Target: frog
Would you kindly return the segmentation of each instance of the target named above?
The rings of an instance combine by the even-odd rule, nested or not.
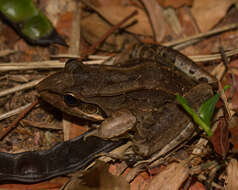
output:
[[[199,67],[187,57],[177,51],[170,48],[158,45],[144,44],[135,44],[131,50],[127,50],[114,58],[114,65],[85,65],[81,61],[71,60],[67,62],[63,71],[55,73],[44,80],[37,85],[37,89],[42,99],[68,114],[90,121],[100,123],[98,127],[93,132],[88,134],[99,137],[103,139],[117,140],[119,138],[129,138],[132,142],[132,148],[135,154],[144,159],[148,159],[159,151],[166,153],[191,137],[194,133],[196,128],[188,115],[176,102],[176,94],[178,93],[184,96],[190,105],[194,110],[198,111],[202,103],[212,96],[217,84],[215,78]]]

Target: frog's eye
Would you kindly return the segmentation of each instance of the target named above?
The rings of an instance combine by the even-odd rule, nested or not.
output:
[[[90,114],[99,114],[100,112],[100,110],[98,106],[91,104],[83,104],[82,109],[86,112]]]
[[[66,93],[64,96],[64,102],[69,106],[73,106],[77,105],[78,101],[72,93]]]

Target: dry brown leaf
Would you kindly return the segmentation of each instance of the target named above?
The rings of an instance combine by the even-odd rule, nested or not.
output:
[[[110,30],[111,27],[100,19],[97,15],[93,14],[95,15],[91,15],[87,18],[81,21],[81,33],[84,39],[91,44],[93,44],[97,42],[106,32]],[[104,44],[102,49],[110,49],[111,51],[120,49],[125,41],[127,36],[125,35],[111,34],[106,40]]]
[[[98,10],[103,16],[113,24],[115,24],[119,23],[122,19],[126,17],[133,12],[136,8],[132,7],[124,6],[105,6],[103,7],[99,7]],[[150,26],[146,15],[143,10],[137,9],[138,13],[131,21],[135,19],[139,21],[138,22],[137,24],[133,26],[128,28],[128,31],[138,34],[147,35],[152,35],[151,27]],[[93,30],[98,31],[96,30],[100,30],[98,21],[95,24],[94,19],[96,18],[92,15],[82,20],[82,24],[84,28],[85,27],[92,29],[89,31]],[[128,22],[124,24],[124,26],[128,24]],[[87,24],[91,23],[91,25],[90,26]],[[97,24],[97,26],[94,25]],[[86,21],[87,19],[87,23]]]
[[[193,6],[191,10],[191,11],[197,22],[198,26],[199,26],[201,31],[204,32],[209,30],[214,26],[224,17],[226,13],[228,8],[230,7],[232,3],[231,0],[194,0]]]
[[[226,71],[225,65],[222,63],[221,63],[217,65],[216,66],[211,73],[211,74],[217,78],[219,80],[221,80],[222,76],[223,76],[225,71]]]
[[[237,113],[238,105],[238,92],[237,88],[236,88],[233,94],[231,104],[232,110],[235,110]],[[237,79],[237,76],[236,77]]]
[[[129,190],[130,186],[128,182],[126,182],[125,178],[121,176],[114,176],[108,172],[108,167],[105,163],[98,161],[97,161],[95,166],[84,174],[83,175],[82,179],[82,183],[78,189],[93,190],[109,190],[116,189]]]
[[[179,162],[181,163],[173,163],[169,165],[166,169],[154,177],[153,178],[150,183],[147,189],[148,190],[169,190],[173,189],[174,190],[179,189],[179,188],[187,178],[189,175],[189,171],[188,166],[183,162]]]
[[[145,0],[141,0],[144,4],[150,16],[152,24],[152,26],[154,30],[155,40],[158,42],[162,41],[163,37],[164,38],[166,30],[165,25],[165,21],[164,17],[163,10],[160,6],[156,0],[149,0],[151,1]]]
[[[228,139],[229,137],[229,133],[227,125],[227,123],[223,117],[222,119],[220,119],[217,127],[210,139],[216,152],[217,153],[224,157],[225,157],[229,149],[229,143]]]
[[[166,20],[172,30],[175,34],[179,36],[180,35],[183,33],[183,28],[182,28],[179,20],[176,13],[175,9],[171,8],[168,8],[163,11],[163,12]]]
[[[110,26],[95,14],[91,14],[91,15],[81,20],[81,31],[84,39],[91,44],[94,44],[99,39],[107,32],[111,29],[111,26]],[[136,9],[132,7],[116,6],[110,6],[108,7],[101,7],[97,8],[97,11],[113,24],[115,24],[119,23],[122,19],[126,17],[130,14]],[[138,9],[139,14],[134,17],[124,24],[129,24],[136,19],[138,23],[128,28],[127,29],[127,30],[136,34],[138,34],[150,36],[152,35],[151,27],[150,26],[146,15],[143,11]],[[114,33],[108,37],[103,45],[102,49],[107,50],[113,51],[117,51],[121,49],[125,42],[126,41],[127,42],[135,39],[129,37],[124,33],[122,34]]]
[[[80,3],[76,4],[75,9],[74,11],[73,9],[73,15],[72,26],[70,40],[69,46],[69,50],[68,50],[70,54],[73,54],[78,55],[83,52],[79,52],[80,48],[80,14],[81,12],[79,4]]]
[[[229,162],[229,163],[227,167],[227,177],[226,182],[227,184],[225,189],[228,190],[237,190],[238,188],[238,164],[237,160],[233,159]]]
[[[185,36],[191,36],[196,34],[197,33],[197,29],[195,28],[196,26],[194,24],[192,19],[191,18],[190,13],[190,9],[187,7],[181,7],[183,8],[176,9],[176,12],[178,16],[181,26],[183,30],[183,31],[182,35]]]
[[[130,3],[130,0],[112,0],[114,1],[110,0],[96,0],[99,5],[102,6],[113,6],[111,5],[116,6],[121,5],[125,5]]]
[[[48,17],[54,25],[56,25],[58,20],[59,15],[63,12],[63,13],[68,12],[70,12],[74,10],[76,5],[75,2],[76,1],[68,0],[48,0],[50,1],[45,1],[47,2],[46,7],[46,12]]]
[[[56,183],[47,181],[39,183],[33,184],[1,184],[0,187],[1,190],[8,190],[12,189],[11,190],[15,189],[20,190],[27,190],[32,189],[37,190],[46,189],[44,190],[60,189],[65,182],[65,181],[64,179],[64,183]]]
[[[144,190],[146,189],[146,185],[150,184],[149,183],[148,176],[147,178],[148,174],[145,173],[147,172],[142,172],[144,173],[139,173],[141,174],[137,176],[130,184],[130,190]]]
[[[157,1],[161,6],[166,8],[169,7],[178,8],[182,6],[191,6],[193,2],[193,0],[157,0]]]
[[[231,120],[229,124],[230,124],[229,128],[230,126],[229,130],[231,134],[230,142],[233,146],[232,147],[232,152],[238,152],[238,124],[237,126],[238,121],[238,117],[236,116],[234,116]]]
[[[205,190],[205,188],[203,184],[199,182],[195,182],[189,189],[190,190]]]

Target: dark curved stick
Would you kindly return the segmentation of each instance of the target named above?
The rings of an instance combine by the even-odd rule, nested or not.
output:
[[[84,140],[84,134],[74,139],[60,143],[56,145],[52,148],[48,150],[44,151],[32,151],[14,154],[0,152],[0,182],[13,181],[33,183],[45,180],[51,178],[69,173],[74,171],[82,169],[88,166],[95,159],[97,154],[103,152],[109,152],[119,146],[125,143],[125,140],[115,141],[109,141],[103,140],[97,137],[91,136]]]

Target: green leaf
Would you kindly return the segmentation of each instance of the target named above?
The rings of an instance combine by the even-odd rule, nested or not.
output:
[[[195,122],[196,123],[203,128],[203,130],[207,133],[208,137],[212,136],[212,132],[209,125],[204,121],[203,120],[202,118],[198,116],[194,110],[190,107],[185,99],[181,96],[177,94],[176,97],[177,100],[182,106],[189,114],[193,119]]]
[[[188,104],[186,100],[181,96],[177,94],[176,97],[177,100],[182,106],[192,117],[195,122],[196,123],[203,128],[203,130],[207,133],[208,137],[212,136],[212,133],[210,125],[213,114],[214,114],[215,106],[220,97],[220,93],[217,93],[202,104],[199,110],[199,117],[196,113]],[[231,86],[227,85],[224,87],[224,91],[225,91]]]
[[[38,15],[39,11],[35,6],[32,0],[0,0],[0,10],[6,17],[14,22],[18,23],[22,23],[29,18],[34,17],[32,16]]]
[[[45,45],[54,44],[58,44],[62,45],[67,46],[65,41],[57,32],[50,21],[35,5],[35,1],[31,0],[0,0],[0,18],[6,19],[25,40],[32,44]]]
[[[215,108],[215,106],[220,97],[220,96],[221,95],[217,94],[215,95],[207,100],[207,101],[204,102],[200,108],[199,114],[202,119],[203,119],[206,124],[210,126],[211,119],[213,115]]]
[[[224,92],[229,88],[231,87],[229,85],[225,85],[223,91],[224,89]]]
[[[48,36],[53,31],[53,27],[51,23],[46,16],[41,13],[39,13],[39,14],[35,16],[28,19],[28,21],[23,24],[22,29],[22,33],[32,39],[39,39],[43,36]]]
[[[203,119],[206,124],[210,126],[210,124],[212,117],[213,116],[216,104],[220,97],[220,94],[222,93],[218,93],[216,94],[212,97],[210,98],[201,105],[199,113],[200,117]],[[229,87],[229,85],[227,85],[224,87],[224,91],[226,91]]]

